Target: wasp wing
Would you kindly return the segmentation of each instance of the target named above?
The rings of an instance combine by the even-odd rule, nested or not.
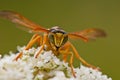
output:
[[[39,25],[34,23],[34,22],[31,21],[26,18],[18,13],[13,11],[3,10],[5,11],[0,11],[0,17],[7,19],[16,24],[22,25],[23,26],[28,29],[32,32],[47,32],[50,30],[45,29]],[[20,25],[19,27],[21,28]]]
[[[85,41],[91,40],[95,40],[97,38],[102,37],[106,37],[106,34],[104,30],[96,28],[90,28],[92,29],[88,29],[78,32],[68,33],[68,35],[70,38],[77,39],[83,39]]]

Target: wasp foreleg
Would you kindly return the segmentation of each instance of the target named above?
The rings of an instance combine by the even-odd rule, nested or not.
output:
[[[29,42],[26,47],[25,50],[28,50],[35,42],[38,42],[38,40],[41,40],[42,38],[40,35],[37,34],[33,35],[33,36]],[[13,60],[17,60],[22,57],[23,54],[23,52],[18,53],[18,55]],[[40,41],[39,41],[40,42]],[[40,44],[40,43],[39,43]]]
[[[49,35],[45,34],[44,33],[43,40],[40,50],[33,56],[36,58],[38,57],[44,48],[45,44],[47,40],[47,36]]]

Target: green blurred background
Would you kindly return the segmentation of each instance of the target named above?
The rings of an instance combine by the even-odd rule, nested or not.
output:
[[[0,10],[12,10],[20,13],[29,19],[47,28],[49,28],[57,25],[61,27],[65,30],[69,32],[82,30],[85,29],[94,27],[103,29],[107,32],[108,36],[108,37],[103,39],[99,39],[93,42],[86,43],[77,40],[72,42],[76,47],[76,48],[83,58],[90,63],[100,67],[101,68],[103,73],[108,75],[108,76],[113,78],[113,80],[119,80],[120,71],[120,57],[119,59],[120,53],[120,47],[119,49],[120,41],[120,1],[112,0],[1,0],[0,3]],[[32,35],[15,27],[16,26],[12,23],[6,20],[2,19],[0,19],[0,53],[3,54],[7,53],[11,51],[15,52],[18,45],[22,46],[27,44]],[[79,64],[79,63],[78,59],[75,64],[75,65]]]

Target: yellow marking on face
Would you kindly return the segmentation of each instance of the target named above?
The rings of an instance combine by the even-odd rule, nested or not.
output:
[[[54,36],[55,45],[58,47],[60,47],[63,41],[64,37],[63,35],[65,34],[60,33],[56,33]]]

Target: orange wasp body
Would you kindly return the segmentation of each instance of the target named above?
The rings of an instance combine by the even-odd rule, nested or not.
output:
[[[23,26],[32,32],[35,33],[27,45],[25,49],[28,50],[33,44],[37,42],[41,47],[41,48],[38,53],[34,55],[36,59],[42,51],[43,49],[48,50],[52,50],[55,55],[58,56],[60,54],[64,55],[63,56],[63,60],[66,62],[68,54],[69,55],[71,55],[69,63],[70,65],[73,76],[75,77],[75,73],[73,69],[73,63],[74,53],[77,59],[78,58],[84,65],[98,70],[98,68],[86,62],[78,53],[74,46],[69,42],[69,38],[77,39],[81,39],[86,42],[87,41],[91,40],[92,39],[96,39],[98,37],[105,37],[106,35],[104,31],[100,29],[95,28],[87,29],[82,31],[70,33],[66,33],[65,31],[60,28],[56,26],[57,27],[53,27],[50,29],[46,29],[42,27],[41,26],[36,24],[24,17],[18,13],[11,11],[0,11],[0,17],[2,17],[9,20],[14,23],[19,24]],[[15,58],[14,60],[16,60],[21,57],[22,57],[23,53],[21,51]],[[43,35],[39,34],[41,33],[45,33]],[[72,51],[69,50],[73,49],[72,50]]]

